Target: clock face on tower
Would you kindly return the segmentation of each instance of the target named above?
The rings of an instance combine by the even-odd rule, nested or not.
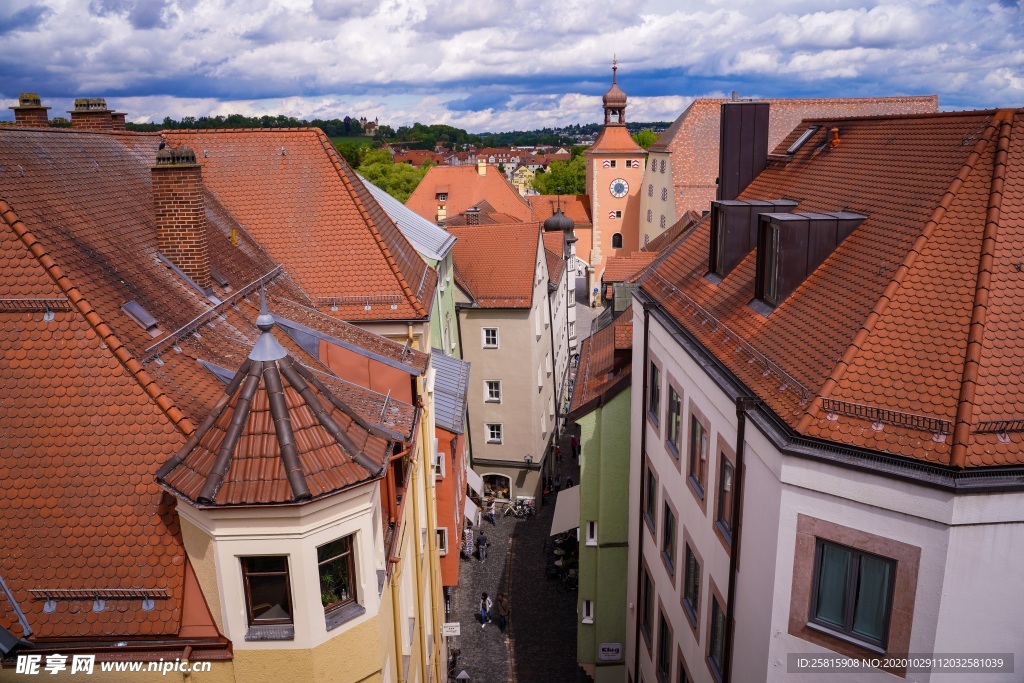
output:
[[[623,179],[619,178],[612,181],[610,185],[610,191],[613,196],[617,198],[623,198],[628,192],[628,183]]]

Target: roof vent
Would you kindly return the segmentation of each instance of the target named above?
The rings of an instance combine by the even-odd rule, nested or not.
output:
[[[127,315],[148,333],[152,337],[158,337],[161,333],[157,321],[149,312],[136,301],[133,300],[126,303],[122,306],[122,311]]]
[[[834,148],[840,145],[841,141],[839,135],[839,127],[832,127],[830,130],[830,137],[829,144],[830,148]]]

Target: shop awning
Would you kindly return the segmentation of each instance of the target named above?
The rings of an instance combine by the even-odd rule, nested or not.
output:
[[[466,521],[473,525],[477,525],[478,506],[467,496],[465,500],[464,512]]]
[[[556,535],[579,527],[580,509],[580,488],[578,485],[573,487],[561,490],[557,495],[550,535]]]
[[[481,476],[475,472],[472,468],[467,467],[466,472],[467,478],[467,482],[472,489],[482,498],[484,495],[484,485]]]

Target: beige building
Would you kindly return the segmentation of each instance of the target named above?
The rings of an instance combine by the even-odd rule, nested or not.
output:
[[[469,430],[473,469],[482,476],[488,492],[503,500],[515,500],[517,496],[537,497],[540,493],[540,470],[545,464],[556,429],[556,394],[558,387],[550,305],[548,259],[539,225],[522,223],[448,229],[457,237],[454,252],[458,312],[463,358],[471,364],[468,398]]]

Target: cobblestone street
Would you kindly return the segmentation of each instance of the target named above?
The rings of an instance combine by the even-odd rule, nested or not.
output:
[[[579,671],[576,662],[577,592],[559,592],[555,583],[545,578],[545,546],[551,526],[556,497],[550,494],[536,517],[519,520],[512,516],[498,517],[496,526],[484,520],[483,527],[491,543],[486,562],[462,558],[460,569],[460,584],[453,599],[451,620],[460,622],[462,636],[450,638],[449,646],[461,649],[456,673],[465,670],[473,683],[570,683],[590,680]],[[508,632],[505,637],[499,632],[495,605],[493,622],[481,627],[479,617],[479,603],[484,590],[495,601],[499,592],[509,596],[512,612]],[[578,484],[579,471],[570,455],[569,440],[572,434],[567,431],[561,441],[565,461],[555,469],[565,479],[570,474]]]

